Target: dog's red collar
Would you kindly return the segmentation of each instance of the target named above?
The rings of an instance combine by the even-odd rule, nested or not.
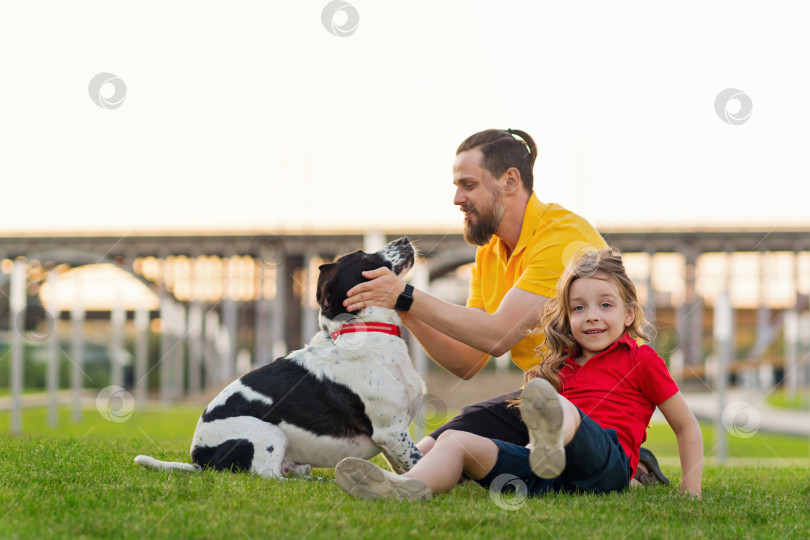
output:
[[[392,324],[373,322],[369,322],[365,323],[361,322],[355,323],[347,323],[331,334],[332,339],[335,340],[342,334],[362,332],[377,332],[402,337],[400,327],[396,325]]]

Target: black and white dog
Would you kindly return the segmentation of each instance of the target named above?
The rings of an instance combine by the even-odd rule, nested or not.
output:
[[[142,466],[160,469],[200,470],[206,466],[219,470],[244,470],[268,477],[280,477],[289,474],[308,474],[311,467],[333,467],[342,459],[350,456],[368,459],[382,452],[394,471],[400,473],[408,470],[422,457],[407,430],[425,390],[423,381],[412,366],[405,342],[399,332],[400,318],[395,310],[373,307],[349,315],[342,304],[349,289],[365,280],[360,272],[386,266],[399,276],[413,267],[415,253],[409,239],[405,237],[390,243],[376,253],[353,252],[320,267],[316,296],[320,307],[319,322],[320,330],[307,346],[246,374],[223,389],[206,408],[198,422],[191,446],[192,464],[160,461],[147,456],[137,456],[134,461]]]

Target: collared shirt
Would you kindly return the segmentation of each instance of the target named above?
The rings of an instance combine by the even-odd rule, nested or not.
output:
[[[493,236],[489,243],[478,248],[470,286],[470,292],[466,306],[482,308],[488,313],[496,312],[504,296],[513,287],[548,298],[555,294],[557,281],[568,263],[579,253],[586,250],[604,248],[608,246],[594,227],[581,217],[556,204],[544,204],[532,192],[525,211],[520,235],[514,251],[509,257],[507,245],[498,236]],[[544,339],[541,332],[528,335],[510,350],[512,359],[524,372],[539,363],[541,358],[537,351]]]
[[[646,429],[656,406],[670,398],[680,390],[671,377],[663,360],[652,348],[646,345],[640,346],[626,333],[609,347],[590,358],[582,367],[577,364],[574,355],[570,357],[559,373],[563,386],[562,394],[604,429],[615,429],[634,471],[638,465],[640,445],[646,440]]]

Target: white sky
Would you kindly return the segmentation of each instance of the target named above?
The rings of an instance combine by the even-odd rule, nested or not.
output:
[[[684,2],[667,4],[644,2],[415,1],[351,0],[360,17],[356,32],[344,38],[329,34],[320,19],[326,0],[210,2],[194,0],[132,1],[1,0],[0,5],[0,195],[0,234],[25,231],[304,230],[387,228],[461,230],[461,215],[452,204],[451,168],[456,146],[470,133],[491,127],[524,129],[535,137],[539,147],[535,189],[542,201],[563,203],[607,232],[614,226],[810,226],[810,131],[807,8],[803,2]],[[714,98],[725,88],[739,88],[752,99],[753,113],[743,125],[724,124],[714,111]],[[91,79],[100,72],[114,73],[126,83],[126,100],[111,111],[93,104],[87,89]]]

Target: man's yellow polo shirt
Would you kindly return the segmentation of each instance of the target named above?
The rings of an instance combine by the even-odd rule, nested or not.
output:
[[[574,256],[585,250],[606,248],[607,244],[594,227],[581,217],[555,204],[544,204],[532,192],[525,212],[519,240],[512,255],[507,258],[507,247],[499,237],[493,236],[489,243],[478,248],[470,286],[470,293],[466,306],[482,308],[488,313],[495,313],[507,291],[514,287],[549,298],[556,294],[556,284],[564,269]],[[540,362],[540,358],[535,349],[543,343],[543,334],[537,333],[526,337],[511,349],[511,358],[524,372]]]

